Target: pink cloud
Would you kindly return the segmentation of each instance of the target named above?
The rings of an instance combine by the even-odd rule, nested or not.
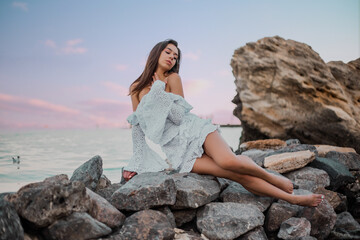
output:
[[[88,50],[88,49],[83,47],[75,46],[82,43],[84,41],[81,39],[73,39],[66,41],[66,42],[65,46],[58,46],[55,41],[51,40],[46,40],[44,43],[45,46],[50,47],[56,50],[56,54],[63,54],[67,55],[74,54],[83,54],[89,51]]]
[[[54,48],[58,47],[57,46],[55,42],[51,40],[46,40],[44,44],[49,47]]]
[[[121,64],[117,64],[115,67],[116,70],[121,71],[126,71],[128,69],[128,65]]]
[[[67,107],[66,106],[54,104],[38,99],[25,98],[11,95],[4,94],[0,94],[0,104],[6,108],[7,109],[12,109],[17,111],[21,111],[25,112],[31,110],[31,111],[42,112],[55,112],[65,114],[74,115],[79,113],[78,111]]]
[[[74,46],[83,42],[83,40],[81,39],[75,39],[71,40],[68,40],[66,43],[67,46]]]
[[[27,3],[23,2],[13,2],[13,7],[22,9],[24,11],[28,11],[28,8]]]
[[[129,92],[129,90],[128,88],[116,83],[108,81],[104,82],[101,84],[103,85],[110,90],[116,93],[121,96],[127,96]]]
[[[55,104],[38,99],[27,98],[5,94],[0,94],[0,128],[60,128],[85,128],[104,127],[108,128],[121,127],[128,127],[129,125],[126,120],[127,116],[131,114],[132,110],[131,103],[104,99],[94,99],[81,102],[76,108]]]
[[[184,92],[185,96],[195,96],[199,94],[206,93],[206,92],[212,85],[210,81],[202,79],[195,79],[193,80],[188,80],[183,82],[183,84]]]
[[[189,59],[195,61],[196,61],[200,58],[201,52],[199,51],[195,52],[197,53],[191,52],[182,53],[184,54],[181,56],[185,59]]]

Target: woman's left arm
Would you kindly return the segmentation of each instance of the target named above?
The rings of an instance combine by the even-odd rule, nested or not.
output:
[[[176,73],[172,73],[169,77],[168,75],[167,84],[169,85],[170,91],[171,93],[179,95],[183,97],[184,99],[184,95],[182,83],[180,76]]]

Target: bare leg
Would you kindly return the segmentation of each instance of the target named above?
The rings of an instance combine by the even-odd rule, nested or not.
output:
[[[299,205],[308,206],[317,206],[321,201],[322,195],[318,194],[304,195],[293,195],[284,191],[277,187],[260,178],[248,175],[241,174],[226,170],[217,165],[215,161],[211,158],[205,154],[202,157],[197,159],[193,167],[192,172],[200,174],[209,174],[215,176],[229,179],[237,182],[243,185],[246,189],[255,194],[262,196],[267,196],[276,198],[284,200],[290,203]]]
[[[231,150],[219,133],[216,131],[209,134],[205,140],[204,145],[204,149],[205,153],[215,161],[217,165],[224,169],[238,173],[243,174],[254,176],[262,179],[276,186],[284,191],[288,193],[293,193],[293,186],[292,182],[288,179],[283,177],[272,174],[268,172],[253,162],[253,160],[246,156],[236,156]]]

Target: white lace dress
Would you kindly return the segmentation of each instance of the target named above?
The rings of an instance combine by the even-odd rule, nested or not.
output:
[[[179,172],[190,172],[197,158],[202,156],[204,151],[202,146],[207,135],[212,132],[218,130],[218,126],[211,124],[211,120],[204,120],[191,113],[192,106],[181,96],[171,93],[165,92],[165,83],[157,79],[152,86],[151,91],[143,97],[136,110],[127,119],[132,126],[133,151],[133,155],[128,165],[124,169],[128,171],[133,171],[138,173],[149,172],[156,172],[171,168]],[[146,142],[145,136],[155,143],[160,145],[167,158],[168,163],[150,148]]]

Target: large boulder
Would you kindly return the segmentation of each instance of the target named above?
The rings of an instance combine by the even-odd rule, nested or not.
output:
[[[102,158],[97,155],[92,158],[83,164],[74,171],[70,181],[80,181],[84,183],[86,187],[94,191],[95,191],[102,175],[103,170],[102,165]]]
[[[109,227],[102,223],[94,219],[87,213],[82,213],[76,212],[71,215],[65,218],[56,221],[51,225],[47,228],[43,230],[43,234],[46,239],[53,240],[69,240],[74,239],[78,240],[93,239],[98,238],[102,236],[108,235],[112,231]]]
[[[337,216],[334,210],[331,205],[330,205],[326,199],[324,199],[321,204],[320,204],[316,207],[307,207],[303,208],[301,212],[299,213],[298,217],[302,217],[307,219],[311,224],[311,231],[310,235],[315,237],[318,239],[327,239],[328,236],[332,230],[336,222]]]
[[[24,231],[22,226],[20,222],[20,219],[13,205],[7,201],[1,198],[0,199],[0,239],[3,240],[9,239],[16,240],[20,240],[24,239]]]
[[[220,191],[220,186],[218,182],[215,177],[206,175],[201,175],[193,173],[178,173],[172,175],[176,186],[176,200],[175,204],[170,208],[175,209],[197,208],[217,199],[219,195]]]
[[[332,159],[326,158],[317,157],[314,161],[309,164],[310,167],[321,169],[327,172],[330,178],[330,189],[334,190],[335,191],[339,188],[343,186],[346,186],[347,184],[355,181],[355,179],[346,166],[339,162]]]
[[[268,232],[274,232],[278,230],[283,222],[292,217],[295,217],[299,211],[300,207],[298,206],[287,203],[273,203],[269,209],[267,213],[265,226]]]
[[[330,178],[329,176],[324,170],[310,167],[305,167],[285,174],[284,175],[295,183],[299,188],[311,191],[312,193],[316,188],[321,187],[328,187],[330,184]]]
[[[241,142],[270,138],[286,139],[293,138],[299,139],[302,143],[317,144],[324,144],[351,147],[360,152],[360,58],[346,64],[342,62],[331,62],[326,64],[312,48],[305,44],[276,36],[261,39],[256,42],[250,42],[235,51],[231,61],[237,92],[233,101],[237,106],[233,113],[241,120],[243,129]]]
[[[266,233],[263,227],[258,227],[252,230],[251,230],[245,234],[240,236],[237,240],[268,240]]]
[[[284,173],[292,171],[296,169],[299,169],[305,166],[309,163],[313,161],[315,158],[315,154],[312,152],[308,150],[304,151],[290,152],[278,154],[266,157],[264,160],[264,167],[278,172],[280,173]]]
[[[91,203],[86,193],[86,189],[83,183],[78,181],[72,182],[68,180],[66,175],[61,175],[46,179],[42,182],[32,183],[20,188],[18,192],[12,196],[10,200],[14,205],[19,215],[28,221],[32,223],[37,227],[46,227],[58,219],[71,214],[74,212],[84,212],[91,208]]]
[[[173,228],[169,222],[167,216],[161,212],[149,209],[151,210],[143,210],[136,213],[132,215],[126,219],[124,224],[119,233],[119,239],[126,240],[133,240],[154,239],[173,240],[175,233]]]
[[[301,237],[310,236],[311,226],[310,222],[307,219],[303,218],[298,218],[292,217],[281,224],[280,230],[277,236],[281,239],[296,239]]]
[[[353,217],[349,212],[344,212],[339,214],[338,214],[334,228],[329,236],[330,239],[360,239],[360,225]]]
[[[345,165],[349,170],[358,171],[360,170],[360,155],[356,153],[352,152],[344,153],[333,151],[329,151],[331,152],[326,153],[325,157],[328,158],[333,159]]]
[[[274,199],[270,197],[260,196],[254,194],[245,189],[241,184],[234,182],[233,182],[221,193],[220,198],[223,202],[233,202],[245,204],[251,204],[259,208],[260,211],[263,212],[267,209],[268,209]]]
[[[351,152],[356,153],[355,149],[351,148],[342,147],[326,145],[314,145],[316,148],[318,152],[318,156],[321,157],[325,157],[328,152],[333,151],[343,153],[347,153]]]
[[[92,217],[101,222],[112,228],[118,227],[122,225],[124,223],[125,219],[125,215],[123,214],[105,199],[99,195],[87,188],[86,192],[93,206],[89,209],[89,213]]]
[[[113,193],[110,203],[120,210],[135,211],[144,210],[149,208],[158,207],[166,205],[174,205],[176,200],[176,190],[175,183],[172,177],[163,172],[158,173],[149,172],[136,175],[128,182],[122,186],[116,191]]]
[[[200,209],[197,213],[197,226],[201,233],[202,233],[207,237],[211,239],[222,239],[226,240],[234,239],[255,228],[263,225],[265,217],[260,210],[256,207],[252,205],[228,202],[226,203],[217,203],[213,202],[206,205]]]
[[[177,227],[181,227],[184,224],[190,222],[195,218],[197,209],[182,209],[180,210],[174,210],[172,211],[174,216],[176,225]]]

